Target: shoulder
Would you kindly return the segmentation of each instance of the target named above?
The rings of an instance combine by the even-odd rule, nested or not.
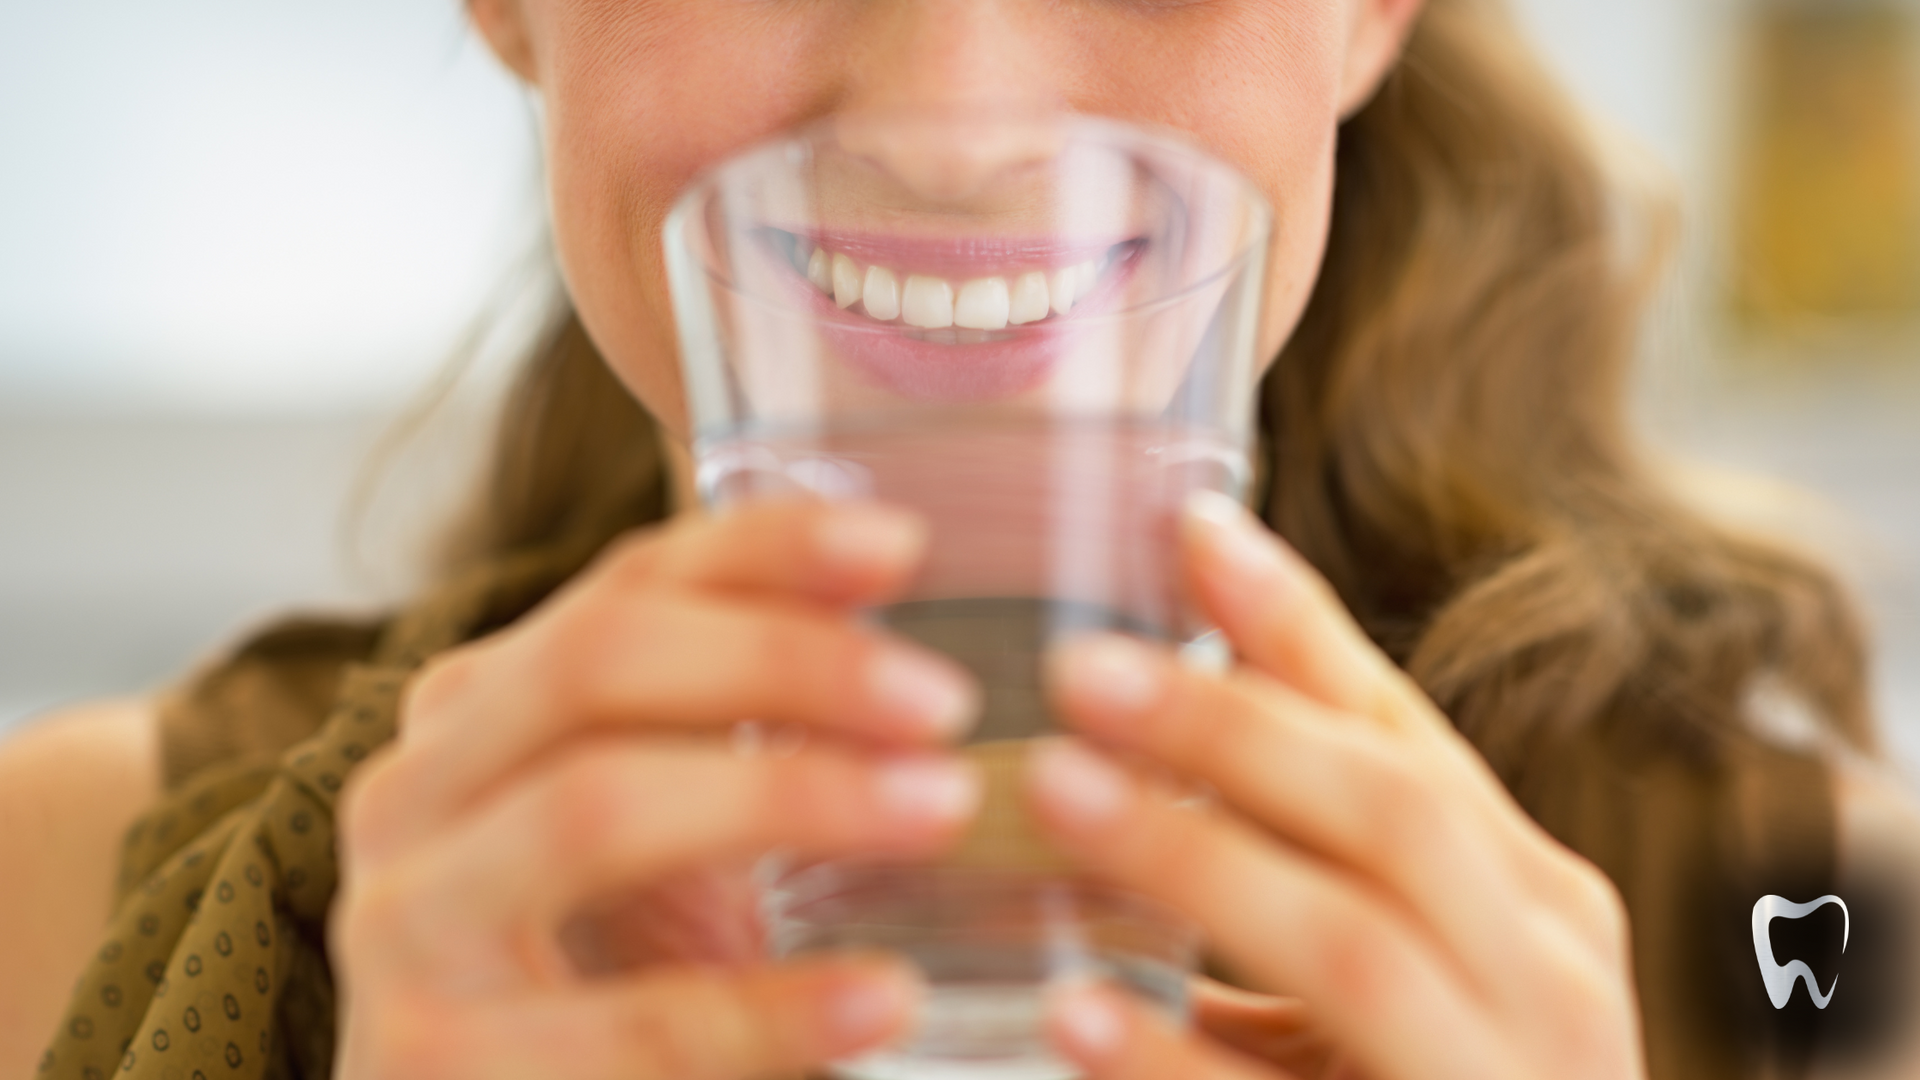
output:
[[[122,836],[133,820],[157,798],[161,789],[154,710],[144,701],[121,701],[77,707],[33,721],[0,742],[0,861],[11,884],[0,890],[0,953],[9,959],[0,969],[0,1014],[21,1021],[0,1026],[0,1075],[31,1075],[33,1060],[65,1005],[67,991],[110,915]]]
[[[10,825],[34,827],[0,829],[0,844],[30,839],[30,834],[88,820],[112,819],[122,825],[160,793],[156,711],[145,700],[123,700],[80,705],[30,722],[0,742],[0,814]],[[55,815],[36,822],[34,815]]]

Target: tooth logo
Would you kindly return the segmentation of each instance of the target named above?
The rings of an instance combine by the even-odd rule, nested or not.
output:
[[[1794,960],[1783,966],[1774,960],[1769,932],[1770,924],[1774,918],[1800,919],[1828,904],[1838,904],[1843,914],[1843,954],[1850,934],[1850,915],[1843,900],[1834,895],[1828,895],[1806,904],[1793,903],[1778,895],[1766,895],[1756,902],[1752,910],[1752,932],[1756,956],[1769,998],[1775,1010],[1784,1009],[1791,997],[1795,982],[1803,979],[1816,1006],[1824,1010],[1828,1005],[1837,986],[1838,973],[1825,994],[1821,994],[1811,968],[1803,960]]]

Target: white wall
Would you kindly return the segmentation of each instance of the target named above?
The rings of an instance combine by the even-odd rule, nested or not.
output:
[[[540,205],[528,102],[466,30],[459,0],[65,0],[11,6],[0,42],[0,726],[66,700],[145,689],[257,620],[293,606],[360,606],[398,591],[400,559],[376,557],[369,568],[348,557],[343,522],[365,459],[396,413],[439,368],[537,226]],[[401,501],[427,509],[454,498],[460,470],[440,461]]]
[[[0,352],[0,401],[12,406],[311,412],[384,404],[405,393],[444,352],[538,209],[528,114],[521,96],[464,28],[457,0],[62,0],[11,5],[0,41]]]

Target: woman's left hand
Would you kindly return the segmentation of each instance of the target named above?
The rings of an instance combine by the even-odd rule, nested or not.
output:
[[[1252,1080],[1286,1075],[1363,1076],[1376,1080],[1634,1080],[1645,1077],[1624,907],[1608,878],[1534,824],[1443,714],[1366,638],[1319,575],[1236,504],[1198,498],[1181,526],[1191,585],[1205,611],[1231,640],[1242,664],[1220,675],[1182,666],[1167,652],[1114,636],[1079,641],[1054,656],[1049,681],[1059,710],[1086,740],[1063,740],[1040,749],[1032,762],[1030,798],[1052,841],[1092,872],[1181,909],[1203,928],[1212,948],[1249,987],[1288,1000],[1237,1001],[1216,991],[1201,995],[1199,1033],[1181,1033],[1114,991],[1086,986],[1057,998],[1051,1022],[1057,1042],[1095,1080]],[[1219,797],[1204,807],[1096,745],[1209,785]]]

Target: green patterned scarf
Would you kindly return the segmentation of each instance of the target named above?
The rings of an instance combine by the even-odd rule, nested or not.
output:
[[[195,774],[136,822],[126,835],[115,913],[39,1066],[41,1080],[239,1080],[331,1077],[335,1037],[333,984],[325,950],[325,921],[336,883],[334,803],[350,770],[395,733],[395,713],[404,683],[428,656],[517,618],[581,564],[579,556],[544,554],[510,560],[442,587],[388,625],[367,661],[349,665],[319,732],[278,755],[224,763]]]

